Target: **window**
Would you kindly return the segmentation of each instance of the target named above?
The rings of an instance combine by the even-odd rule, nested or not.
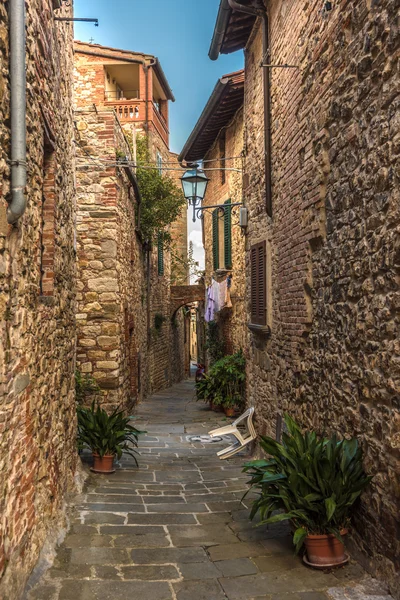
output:
[[[229,199],[224,202],[225,207],[224,218],[224,257],[225,269],[232,269],[232,247],[231,224],[231,206],[230,208],[231,200]]]
[[[213,261],[213,267],[215,271],[219,269],[219,213],[218,215],[219,209],[215,208],[212,214],[212,239]]]
[[[212,239],[213,265],[214,271],[221,269],[232,269],[232,247],[231,224],[231,207],[230,209],[231,200],[229,199],[224,202],[225,209],[224,213],[218,208],[214,209],[212,216]]]
[[[251,324],[266,326],[266,246],[266,242],[263,241],[252,246],[250,250],[251,272]]]
[[[158,171],[161,176],[162,174],[162,162],[163,162],[161,154],[158,151],[157,153],[157,157],[156,159]]]
[[[158,275],[160,276],[164,275],[164,254],[163,237],[161,233],[159,233],[158,238],[157,245],[158,257],[157,255],[158,271]]]

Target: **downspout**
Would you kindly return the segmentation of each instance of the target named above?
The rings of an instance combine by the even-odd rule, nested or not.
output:
[[[148,105],[149,101],[148,79],[148,69],[156,65],[158,60],[152,58],[152,62],[148,63],[143,63],[143,66],[145,74],[145,109],[146,131],[146,136],[147,150],[150,151],[149,128],[149,109]]]
[[[151,340],[150,334],[151,326],[151,303],[150,305],[151,297],[151,244],[149,244],[147,248],[147,343],[149,348]],[[149,110],[148,105],[149,101],[148,78],[148,69],[156,64],[156,60],[152,58],[152,62],[143,65],[145,73],[145,108],[146,130],[146,139],[147,149],[150,153],[149,125]]]
[[[7,217],[8,223],[13,224],[24,214],[27,202],[25,194],[26,180],[26,100],[25,35],[25,0],[10,0],[9,18],[10,22],[10,79],[11,103],[11,200],[7,210]]]
[[[270,71],[268,67],[263,67],[263,91],[264,113],[264,141],[266,189],[266,210],[268,215],[272,218],[272,190],[271,143],[271,100],[270,77]],[[237,0],[227,0],[232,10],[253,15],[262,18],[262,65],[270,63],[269,34],[269,22],[266,10],[240,5]]]

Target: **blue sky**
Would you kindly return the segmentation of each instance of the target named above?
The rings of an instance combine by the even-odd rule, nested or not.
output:
[[[170,104],[170,114],[171,150],[179,153],[196,122],[218,78],[223,74],[243,68],[243,53],[239,52],[226,56],[222,56],[216,61],[211,61],[207,56],[220,0],[128,0],[74,0],[75,18],[95,17],[99,19],[98,29],[93,24],[75,23],[75,38],[87,42],[92,36],[95,43],[153,54],[158,57],[176,98],[176,102]]]

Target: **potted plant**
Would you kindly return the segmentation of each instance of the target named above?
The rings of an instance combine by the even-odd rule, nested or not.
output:
[[[234,416],[236,409],[242,409],[244,405],[245,381],[245,359],[242,350],[232,355],[227,355],[215,362],[209,371],[208,375],[211,380],[208,386],[208,391],[211,393],[214,404],[222,407],[227,416]]]
[[[203,401],[210,404],[210,408],[212,408],[211,390],[209,390],[210,378],[204,373],[202,378],[195,382],[195,386],[196,396],[197,401]]]
[[[294,532],[293,540],[297,554],[305,544],[306,552],[303,558],[304,562],[318,568],[343,564],[349,560],[344,548],[343,539],[350,522],[352,507],[364,489],[369,484],[371,477],[365,474],[362,463],[362,453],[356,438],[339,440],[335,435],[329,439],[317,436],[315,432],[307,432],[303,434],[298,425],[289,415],[285,415],[285,422],[288,432],[282,434],[282,444],[269,437],[261,436],[260,443],[261,447],[270,458],[248,462],[242,470],[250,474],[249,488],[260,492],[253,504],[250,516],[251,520],[259,513],[261,524],[289,520]]]
[[[123,452],[132,456],[137,464],[134,447],[137,447],[138,436],[146,432],[140,431],[130,424],[132,417],[126,417],[123,412],[117,408],[110,415],[97,404],[93,402],[90,408],[79,406],[77,408],[78,424],[78,448],[89,447],[93,454],[94,462],[93,471],[99,473],[114,473],[113,464],[115,456],[121,458]]]

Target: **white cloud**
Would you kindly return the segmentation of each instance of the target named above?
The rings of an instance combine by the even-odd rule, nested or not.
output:
[[[192,241],[193,245],[193,256],[195,261],[199,262],[199,268],[203,270],[205,268],[205,264],[204,249],[202,241],[202,232],[196,228],[189,231],[189,241]]]

